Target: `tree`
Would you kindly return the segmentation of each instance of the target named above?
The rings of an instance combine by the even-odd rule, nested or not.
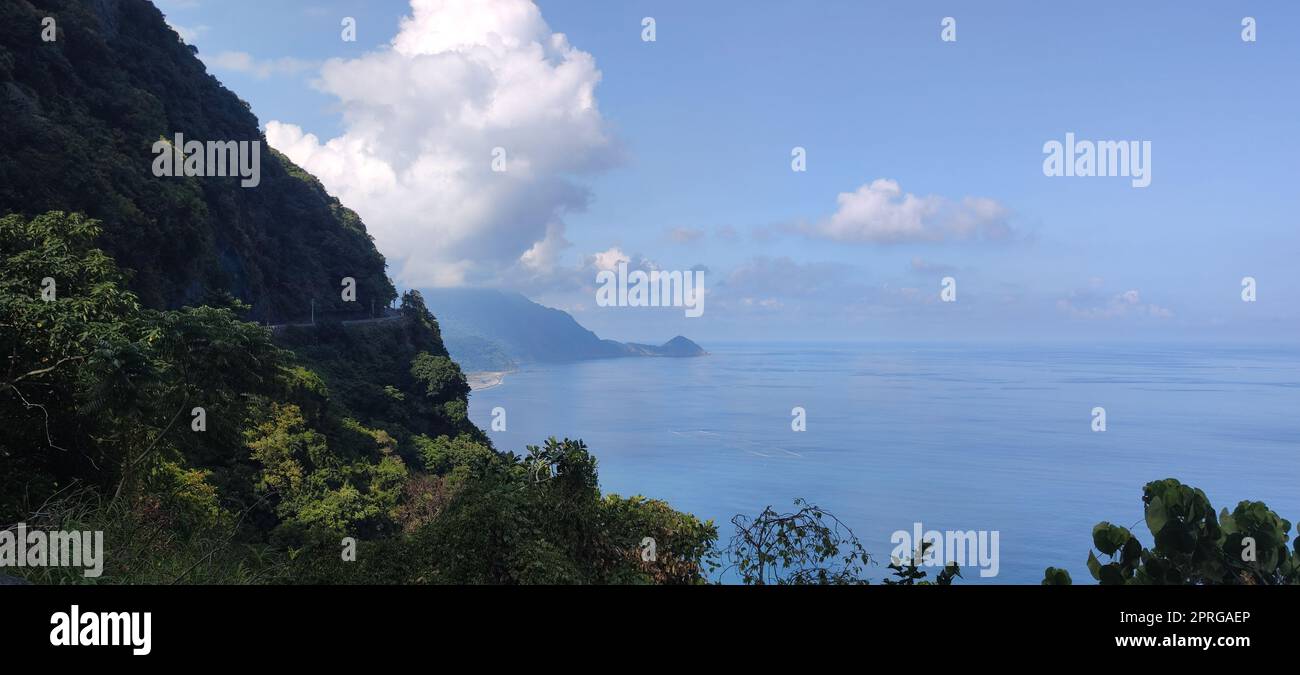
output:
[[[1151,549],[1145,548],[1127,528],[1103,521],[1093,528],[1093,541],[1096,552],[1108,559],[1106,563],[1090,550],[1087,562],[1090,574],[1103,585],[1271,585],[1300,583],[1300,537],[1288,548],[1290,524],[1261,502],[1241,501],[1230,514],[1225,507],[1217,516],[1205,492],[1170,478],[1149,483],[1143,489],[1145,523],[1155,542]],[[1069,584],[1069,575],[1057,568],[1047,568],[1043,584]]]
[[[28,220],[14,214],[0,218],[0,355],[0,424],[6,431],[0,438],[0,457],[6,457],[9,468],[0,475],[0,496],[32,483],[37,494],[60,480],[88,474],[104,459],[86,433],[87,423],[78,411],[87,373],[117,366],[119,383],[131,373],[149,370],[135,336],[141,310],[134,296],[123,289],[124,276],[110,257],[94,247],[100,224],[77,214],[53,212]]]
[[[934,581],[924,580],[928,573],[920,569],[917,563],[918,559],[924,562],[926,554],[934,544],[930,541],[922,541],[919,548],[915,555],[903,560],[892,560],[888,567],[892,572],[893,579],[887,578],[882,581],[886,585],[937,585],[944,586],[951,585],[955,578],[960,577],[960,567],[954,562],[949,561],[936,576]]]
[[[427,352],[421,352],[413,360],[411,366],[411,375],[423,386],[426,396],[438,405],[461,398],[469,393],[468,384],[458,365],[448,357],[431,355]]]
[[[724,554],[731,563],[727,570],[736,570],[744,584],[819,585],[868,584],[864,568],[871,562],[869,556],[851,530],[832,514],[801,499],[794,499],[796,511],[788,513],[778,513],[768,505],[756,519],[737,514],[731,521],[737,531]]]
[[[100,343],[122,335],[125,321],[140,311],[134,296],[122,289],[123,276],[112,259],[92,245],[100,231],[98,222],[73,213],[50,212],[28,221],[14,214],[0,218],[0,328],[0,347],[7,358],[0,379],[0,394],[21,395],[21,388],[49,383],[66,373],[71,364],[84,363]]]
[[[446,476],[457,482],[484,475],[502,460],[500,456],[488,446],[465,434],[460,434],[453,438],[442,434],[433,440],[423,435],[415,437],[415,445],[426,471],[439,476]]]
[[[627,576],[615,579],[625,583],[641,582],[658,584],[695,585],[707,583],[707,574],[717,568],[715,544],[718,532],[712,521],[702,521],[692,514],[676,511],[666,502],[639,496],[624,498],[617,495],[606,495],[602,509],[611,541],[615,545],[617,565],[627,570]]]
[[[469,385],[459,366],[447,356],[438,356],[422,351],[412,361],[410,373],[433,406],[433,412],[453,428],[463,426],[467,419],[467,408],[465,401],[470,391]]]

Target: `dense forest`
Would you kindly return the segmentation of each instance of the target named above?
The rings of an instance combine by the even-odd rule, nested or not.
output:
[[[167,24],[153,4],[143,0],[0,2],[0,194],[0,211],[33,215],[53,210],[87,213],[101,222],[100,247],[131,272],[130,289],[148,306],[173,308],[201,302],[212,289],[226,291],[251,305],[250,318],[274,323],[307,317],[312,299],[318,306],[344,310],[338,290],[344,276],[356,279],[360,303],[350,309],[386,306],[397,296],[385,273],[385,264],[356,214],[328,195],[318,181],[267,146],[248,104],[220,84]],[[260,185],[242,189],[238,177],[154,177],[152,144],[179,134],[202,141],[254,141],[261,142]],[[55,41],[42,40],[42,18],[55,18]]]
[[[449,583],[694,581],[700,578],[699,560],[715,535],[715,528],[650,499],[601,497],[593,458],[580,441],[549,441],[522,457],[499,452],[465,419],[467,386],[459,367],[440,350],[436,323],[415,292],[403,296],[399,320],[347,329],[336,323],[290,330],[283,343],[299,347],[300,355],[275,342],[267,328],[238,319],[242,304],[150,310],[122,286],[122,275],[110,257],[92,246],[100,230],[93,220],[56,212],[29,219],[12,214],[0,220],[0,316],[9,368],[0,384],[0,415],[6,431],[0,441],[0,519],[36,528],[102,530],[109,542],[105,582],[416,582]],[[34,581],[78,581],[81,570],[43,567]],[[654,561],[642,561],[637,546],[645,535],[655,537],[664,552]],[[355,564],[342,563],[341,538],[360,539]],[[57,278],[57,300],[44,300],[34,278]]]
[[[147,0],[19,0],[0,3],[0,336],[0,523],[55,530],[103,530],[108,549],[102,578],[84,578],[80,569],[50,567],[23,570],[28,581],[45,583],[702,583],[722,578],[748,583],[867,583],[876,564],[850,530],[815,504],[733,519],[734,538],[721,544],[716,526],[654,499],[601,494],[595,457],[582,441],[550,439],[516,453],[499,450],[467,419],[468,384],[443,345],[439,324],[417,291],[398,295],[363,222],[306,173],[266,146],[249,106],[217,82]],[[1291,524],[1255,501],[1216,515],[1202,492],[1173,481],[1158,481],[1145,488],[1144,512],[1155,543],[1146,550],[1126,528],[1099,524],[1088,566],[1101,583],[1296,583],[1299,553],[1289,539]],[[244,189],[235,177],[157,177],[151,172],[152,144],[177,132],[192,138],[259,141],[264,149],[260,185]],[[961,569],[947,565],[932,578],[913,559],[890,563],[888,583],[953,583]],[[367,315],[372,304],[393,310],[380,321],[348,325],[338,315]],[[314,306],[327,318],[305,326],[266,327],[303,320]],[[57,18],[57,40],[40,39],[45,16]],[[1069,583],[1069,574],[1049,567],[1044,583]],[[356,279],[355,299],[338,292],[344,277]]]

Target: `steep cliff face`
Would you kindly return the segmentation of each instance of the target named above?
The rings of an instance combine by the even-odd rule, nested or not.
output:
[[[226,557],[236,571],[248,563],[237,549],[194,549],[198,541],[253,541],[283,547],[303,546],[310,531],[381,538],[411,525],[424,463],[420,449],[453,438],[494,458],[489,442],[467,417],[468,383],[443,346],[438,324],[416,292],[404,295],[399,310],[345,325],[332,319],[365,318],[397,296],[378,252],[357,215],[329,196],[312,176],[268,148],[247,105],[217,82],[146,0],[1,0],[0,5],[0,355],[0,522],[16,522],[36,513],[40,503],[77,486],[66,513],[93,512],[102,529],[124,528],[120,542],[149,527],[184,534],[168,552],[140,551],[150,561]],[[304,321],[314,304],[316,323],[266,329],[249,321],[295,324]],[[120,554],[117,578],[132,578],[132,554]],[[349,276],[355,283],[355,301],[345,302],[340,291]],[[154,513],[176,521],[149,524]],[[252,306],[248,315],[227,293]]]
[[[81,211],[105,224],[101,244],[132,276],[132,288],[151,307],[177,307],[225,291],[254,306],[250,318],[276,322],[306,317],[313,299],[318,310],[386,306],[397,296],[385,273],[385,262],[357,215],[329,196],[314,178],[268,147],[247,104],[218,82],[147,0],[6,0],[0,8],[0,213],[37,214],[49,210]],[[260,143],[259,182],[255,187],[242,187],[240,176],[154,176],[154,145],[159,139],[173,140],[180,133],[186,140]],[[345,276],[357,280],[357,303],[343,304],[339,292]],[[42,40],[44,18],[55,19],[56,40]]]

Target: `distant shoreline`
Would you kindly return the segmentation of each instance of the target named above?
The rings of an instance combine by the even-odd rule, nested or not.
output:
[[[467,381],[472,391],[486,390],[499,385],[503,382],[504,376],[515,371],[479,371],[465,374]]]

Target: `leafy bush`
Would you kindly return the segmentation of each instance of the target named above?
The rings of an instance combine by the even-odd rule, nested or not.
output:
[[[927,581],[928,572],[920,569],[917,563],[918,560],[924,561],[928,552],[934,544],[929,540],[921,542],[919,549],[914,555],[906,559],[898,560],[892,560],[888,567],[892,572],[892,578],[887,578],[882,582],[886,585],[937,585],[944,586],[951,585],[956,577],[961,577],[959,564],[949,561],[936,576],[934,581]]]
[[[356,563],[341,561],[336,548],[326,545],[299,555],[300,579],[314,583],[548,584],[641,583],[704,584],[707,558],[718,535],[713,524],[673,510],[664,503],[640,497],[600,496],[594,459],[581,441],[548,439],[542,446],[529,446],[527,455],[484,453],[485,449],[464,438],[444,439],[434,441],[430,467],[440,472],[434,484],[424,517],[404,536],[362,543]],[[656,555],[648,561],[641,553],[641,544],[647,536],[656,541]]]
[[[818,585],[868,584],[865,569],[870,562],[869,556],[851,530],[832,514],[801,499],[795,499],[796,511],[778,514],[770,505],[754,519],[739,514],[731,520],[736,532],[724,554],[730,563],[726,571],[735,570],[744,584]]]
[[[1126,528],[1103,521],[1092,529],[1095,552],[1089,551],[1087,563],[1091,575],[1103,585],[1271,585],[1300,583],[1300,537],[1289,547],[1291,523],[1272,511],[1262,502],[1241,501],[1230,514],[1225,507],[1217,516],[1205,492],[1171,478],[1148,483],[1143,490],[1145,523],[1155,543],[1149,550]],[[1048,568],[1043,584],[1069,584],[1069,575],[1057,568]],[[1104,563],[1096,553],[1107,558]]]

